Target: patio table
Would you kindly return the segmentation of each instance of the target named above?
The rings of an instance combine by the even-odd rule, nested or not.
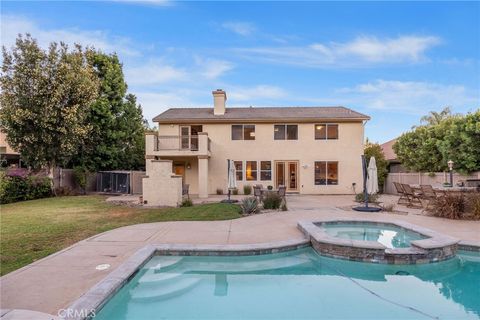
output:
[[[432,188],[436,191],[457,193],[464,192],[478,192],[478,189],[475,187],[459,187],[461,186],[446,187],[442,185],[432,185]],[[415,184],[410,186],[416,191],[420,191],[421,193],[421,188],[419,184]]]

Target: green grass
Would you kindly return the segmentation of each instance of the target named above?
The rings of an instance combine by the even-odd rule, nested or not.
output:
[[[105,203],[105,197],[99,196],[73,196],[42,199],[2,205],[0,215],[0,274],[3,275],[71,245],[76,242],[102,232],[123,226],[144,223],[164,221],[199,220],[222,220],[240,218],[240,209],[237,205],[219,203],[198,205],[192,207],[151,209],[136,207],[128,207]]]

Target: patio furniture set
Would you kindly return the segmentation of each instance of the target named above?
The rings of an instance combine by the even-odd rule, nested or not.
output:
[[[278,189],[274,190],[265,189],[264,190],[263,185],[259,184],[253,187],[254,192],[254,196],[258,199],[259,202],[262,202],[264,197],[269,193],[275,193],[283,199],[285,199],[286,193],[286,186],[282,185],[280,185]]]
[[[430,209],[437,200],[443,197],[448,193],[478,192],[480,189],[473,187],[434,187],[431,185],[413,185],[396,182],[393,182],[396,190],[400,197],[397,202],[397,204],[402,204],[414,208],[423,208],[423,211]]]

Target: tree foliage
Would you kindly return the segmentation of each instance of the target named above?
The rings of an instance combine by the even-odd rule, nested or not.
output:
[[[379,190],[383,190],[383,188],[388,171],[387,169],[388,163],[381,147],[378,143],[372,143],[367,140],[364,150],[364,152],[367,164],[368,166],[371,156],[375,157],[377,168]]]
[[[405,167],[411,170],[431,172],[447,170],[448,167],[447,162],[450,160],[454,161],[454,170],[464,173],[480,170],[480,110],[462,116],[458,115],[445,117],[441,119],[438,123],[434,122],[430,124],[416,127],[412,130],[400,136],[393,147],[397,157]]]
[[[72,51],[64,44],[52,43],[47,51],[42,49],[28,33],[25,37],[19,36],[11,52],[3,48],[3,60],[1,80],[1,96],[0,125],[5,132],[9,144],[21,153],[23,160],[33,169],[46,167],[50,169],[58,165],[71,167],[80,166],[90,171],[110,169],[137,169],[144,166],[144,137],[145,123],[141,108],[137,103],[134,95],[128,94],[121,63],[115,54],[108,55],[97,51],[93,48],[82,49],[78,44]]]
[[[89,110],[86,120],[91,127],[90,133],[86,138],[82,146],[72,161],[72,165],[85,167],[92,171],[98,170],[129,169],[137,169],[144,165],[144,120],[141,108],[136,102],[136,96],[127,93],[127,85],[124,80],[122,65],[115,54],[109,55],[99,52],[95,52],[89,56],[89,60],[93,67],[97,76],[100,80],[100,93],[98,98]]]
[[[16,45],[10,53],[3,47],[3,56],[2,73],[0,77],[1,93],[0,125],[6,134],[8,143],[15,149],[20,152],[24,161],[33,168],[47,167],[49,170],[57,165],[65,164],[77,150],[78,144],[88,134],[90,127],[84,123],[91,104],[97,98],[98,86],[98,81],[93,69],[87,60],[85,53],[79,45],[71,51],[65,43],[52,43],[47,50],[41,49],[33,38],[28,33],[25,37],[19,36],[16,41]]]

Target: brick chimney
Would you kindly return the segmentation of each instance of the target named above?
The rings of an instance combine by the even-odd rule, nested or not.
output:
[[[212,92],[214,100],[214,115],[224,115],[226,110],[226,101],[227,99],[226,92],[221,89],[218,89]]]

